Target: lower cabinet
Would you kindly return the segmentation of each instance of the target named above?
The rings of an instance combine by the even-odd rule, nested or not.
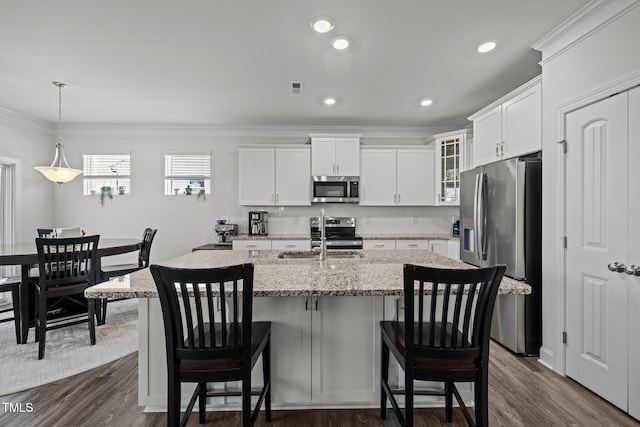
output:
[[[262,240],[233,240],[232,245],[232,250],[272,250],[272,240],[266,240],[260,239]]]
[[[377,239],[375,240],[363,240],[363,250],[373,250],[396,249],[396,240],[387,240],[385,239],[381,240]]]
[[[311,240],[307,239],[308,240],[272,240],[271,245],[272,250],[297,251],[311,251]]]
[[[274,404],[307,404],[312,403],[348,405],[354,403],[376,403],[379,398],[379,346],[380,339],[379,324],[383,315],[383,297],[262,297],[254,299],[254,321],[270,320],[272,324],[272,399]],[[261,383],[261,369],[255,369],[256,383]]]

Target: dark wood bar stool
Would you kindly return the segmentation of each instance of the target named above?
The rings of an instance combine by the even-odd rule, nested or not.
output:
[[[21,344],[21,327],[19,294],[20,282],[20,277],[9,277],[7,278],[0,278],[0,292],[11,292],[12,303],[12,307],[0,310],[0,313],[4,313],[13,312],[13,317],[10,317],[0,320],[1,323],[12,321],[14,321],[16,334],[17,344]]]
[[[151,246],[158,229],[146,228],[143,233],[142,245],[139,252],[137,263],[129,264],[122,264],[106,266],[101,267],[98,280],[100,282],[106,281],[116,277],[123,276],[148,267],[149,265]],[[109,301],[113,302],[122,300],[126,298],[115,298],[113,299],[100,299],[98,308],[99,312],[98,321],[99,324],[104,324],[106,320],[107,304]]]
[[[474,425],[473,419],[469,413],[454,382],[473,382],[475,389],[475,426],[488,426],[488,371],[490,330],[493,310],[499,286],[506,268],[502,265],[488,268],[463,270],[441,269],[406,264],[404,268],[404,321],[381,321],[381,418],[386,419],[387,397],[391,403],[401,424],[408,427],[413,426],[413,408],[414,394],[441,395],[445,397],[445,416],[447,423],[452,421],[452,404],[454,395],[469,425]],[[405,410],[403,414],[388,383],[390,352],[405,372],[404,396],[405,400]],[[414,380],[439,381],[445,384],[443,391],[414,391]],[[425,288],[431,286],[430,302],[425,306]]]
[[[84,290],[96,284],[96,267],[98,258],[97,254],[99,235],[82,237],[68,238],[35,238],[39,262],[39,280],[35,282],[36,300],[35,308],[36,314],[36,339],[39,343],[38,359],[43,359],[45,352],[46,331],[85,322],[89,323],[90,344],[94,345],[96,341],[95,334],[95,299],[84,299]],[[47,313],[55,304],[63,300],[70,301],[75,305],[87,310],[87,315],[85,319],[69,318],[48,324]],[[52,300],[56,300],[52,306],[47,303]]]
[[[167,426],[185,426],[195,404],[199,400],[199,420],[201,424],[206,420],[206,398],[213,396],[241,396],[243,427],[254,426],[264,399],[267,421],[271,421],[270,344],[270,322],[252,322],[253,264],[244,264],[229,267],[200,269],[179,269],[155,265],[149,266],[159,294],[164,324],[167,356],[168,392]],[[181,382],[198,383],[182,419],[180,418]],[[260,354],[263,362],[263,388],[259,391],[251,391],[251,372]],[[242,381],[242,392],[226,391],[207,391],[207,382]],[[259,396],[255,408],[251,408],[251,394]],[[219,303],[216,308],[215,300],[219,297]]]

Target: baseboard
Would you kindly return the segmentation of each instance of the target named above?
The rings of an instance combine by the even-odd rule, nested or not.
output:
[[[538,361],[540,363],[547,368],[553,371],[555,371],[554,367],[555,361],[554,354],[552,351],[545,347],[541,347],[540,350],[540,355]]]

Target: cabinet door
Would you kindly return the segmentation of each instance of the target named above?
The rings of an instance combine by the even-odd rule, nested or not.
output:
[[[239,205],[255,205],[266,206],[274,204],[275,192],[275,150],[271,148],[239,148]]]
[[[541,132],[542,128],[541,117],[541,85],[539,84],[506,102],[502,106],[502,135],[505,147],[501,147],[501,155],[505,158],[509,158],[541,150]]]
[[[302,206],[311,204],[311,191],[310,150],[306,148],[286,148],[284,149],[276,149],[275,154],[275,162],[276,166],[275,171],[275,204],[278,206]]]
[[[417,240],[406,240],[396,240],[396,249],[400,250],[401,249],[414,249],[427,250],[431,250],[431,248],[429,240],[415,239]]]
[[[416,206],[435,205],[434,182],[434,151],[430,149],[397,149],[397,205]]]
[[[359,138],[350,137],[352,138],[335,138],[335,153],[336,175],[341,176],[360,176],[360,142]]]
[[[396,149],[360,149],[361,158],[360,191],[360,205],[380,206],[396,204]]]
[[[383,249],[392,250],[396,250],[396,244],[395,240],[363,240],[363,249],[368,250],[385,250]]]
[[[475,153],[474,157],[475,161],[475,166],[478,166],[493,162],[499,159],[500,144],[502,143],[502,106],[498,106],[475,120],[473,124]]]
[[[460,261],[460,241],[458,240],[449,240],[448,243],[448,257],[456,260]]]
[[[379,364],[380,340],[379,323],[382,319],[382,297],[372,297],[356,296],[354,297],[322,297],[318,299],[317,311],[313,310],[312,323],[312,399],[314,403],[343,404],[375,402],[379,400]]]
[[[637,357],[640,353],[640,335],[637,331],[640,320],[640,276],[628,276],[629,305],[628,309],[629,317],[629,345],[628,356],[629,378],[629,393],[628,400],[629,404],[628,413],[637,419],[640,419],[640,364]],[[629,192],[629,242],[634,242],[628,245],[629,249],[628,260],[630,264],[640,265],[640,239],[640,232],[637,226],[637,220],[640,216],[640,192],[636,189],[640,179],[640,166],[637,161],[631,161],[629,171],[629,184],[634,190]],[[640,159],[640,120],[634,119],[629,121],[629,159]],[[640,118],[640,87],[629,91],[629,118]]]
[[[335,138],[312,138],[311,144],[312,148],[311,171],[313,176],[332,176],[336,175],[335,170]]]
[[[435,148],[435,171],[434,175],[435,181],[435,203],[439,205],[459,205],[460,183],[460,172],[464,170],[464,148],[466,144],[466,135],[463,133],[449,137],[437,138]]]
[[[232,250],[272,250],[271,244],[271,240],[233,240],[232,245]]]
[[[311,312],[309,304],[305,304],[305,297],[260,297],[254,298],[253,307],[253,321],[271,321],[271,352],[272,400],[273,404],[311,403]],[[254,369],[261,376],[261,364],[259,360]]]
[[[449,254],[448,249],[448,241],[446,240],[433,240],[429,242],[430,250],[435,253],[443,256],[448,257]]]
[[[271,250],[303,251],[311,251],[311,240],[273,240]]]

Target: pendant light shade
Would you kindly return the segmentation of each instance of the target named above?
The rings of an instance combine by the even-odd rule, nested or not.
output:
[[[61,184],[72,181],[75,177],[82,173],[82,170],[71,168],[65,158],[63,146],[61,139],[61,126],[62,88],[67,86],[66,84],[58,82],[53,82],[54,85],[58,87],[59,93],[59,108],[58,131],[55,148],[55,154],[54,159],[50,166],[39,166],[33,167],[44,175],[48,180]]]

